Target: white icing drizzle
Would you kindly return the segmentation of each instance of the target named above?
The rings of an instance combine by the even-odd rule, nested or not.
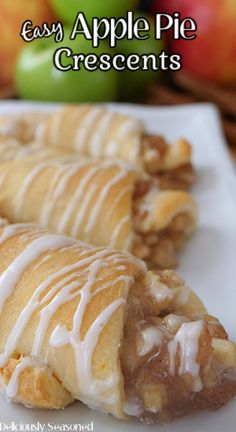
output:
[[[65,276],[61,282],[53,287],[44,299],[40,303],[39,298],[48,287],[51,284],[59,277],[66,275],[69,272],[78,269],[80,263],[86,264],[86,262],[90,262],[91,258],[82,261],[66,267],[60,270],[46,279],[35,291],[33,295],[30,300],[20,314],[8,338],[7,342],[5,346],[5,351],[0,356],[0,366],[3,366],[11,355],[15,351],[18,342],[23,333],[28,322],[34,311],[46,301],[50,299],[57,291],[61,287],[73,278],[76,275],[69,276]],[[36,340],[41,336],[36,335]],[[78,287],[78,281],[77,284]]]
[[[98,106],[86,106],[84,107],[75,109],[67,114],[68,125],[71,123],[75,130],[72,144],[75,150],[84,151],[90,155],[99,158],[103,156],[112,157],[119,156],[120,146],[126,139],[133,144],[129,146],[129,160],[134,161],[139,156],[141,147],[141,136],[143,128],[139,121],[133,118],[122,116],[116,113],[110,112]],[[60,127],[64,120],[64,110],[60,110],[51,118],[49,126],[49,140],[52,145],[57,145],[60,134]],[[37,131],[37,138],[42,140],[44,135],[48,132],[42,121],[40,128]],[[107,131],[110,129],[114,130],[114,138],[109,141],[107,137]],[[116,125],[116,117],[120,117],[119,125]]]
[[[105,156],[111,158],[112,158],[116,157],[118,152],[119,146],[119,142],[118,142],[114,139],[108,142],[105,149]]]
[[[19,315],[10,333],[3,352],[0,356],[0,368],[4,366],[15,351],[32,314],[40,308],[39,319],[35,333],[30,357],[23,358],[16,368],[7,387],[7,393],[9,397],[15,397],[18,390],[18,377],[26,367],[35,367],[35,359],[40,358],[43,342],[51,319],[60,306],[79,296],[77,309],[73,318],[73,324],[71,332],[62,326],[56,326],[50,337],[50,342],[53,347],[59,347],[70,343],[74,351],[79,388],[82,395],[82,400],[98,407],[103,403],[114,404],[118,396],[113,389],[120,379],[116,373],[103,380],[94,379],[92,369],[92,357],[101,332],[110,320],[114,312],[123,304],[128,293],[128,289],[133,280],[130,276],[115,273],[115,277],[108,282],[104,282],[103,275],[99,276],[100,269],[119,264],[118,269],[121,273],[130,260],[143,268],[142,263],[128,255],[108,249],[97,248],[95,249],[87,245],[83,253],[84,257],[77,262],[61,269],[51,275],[35,289],[29,301]],[[3,273],[0,279],[1,299],[1,308],[5,302],[12,292],[18,280],[23,273],[41,254],[53,249],[65,250],[75,244],[73,240],[59,235],[49,234],[41,235],[41,230],[35,225],[16,225],[5,228],[0,238],[1,243],[19,231],[29,230],[31,234],[38,231],[41,237],[35,240],[25,248]],[[104,309],[96,318],[83,339],[80,334],[84,314],[88,304],[98,292],[108,288],[120,281],[124,282],[124,296],[115,300]],[[84,249],[84,244],[76,241],[76,246]],[[96,291],[92,291],[95,283],[99,285]],[[46,255],[39,263],[45,262],[43,261],[51,255]]]
[[[127,236],[124,243],[122,248],[124,251],[128,251],[128,252],[132,253],[132,249],[134,241],[134,235],[133,231],[130,231]]]
[[[49,129],[49,136],[50,142],[51,144],[56,146],[58,144],[58,140],[60,127],[64,120],[64,110],[59,110],[51,119],[51,126]],[[41,133],[41,137],[44,137],[45,133],[46,135],[47,128],[45,128],[42,122],[41,129],[40,126],[37,132],[39,136]],[[45,125],[47,124],[46,122]]]
[[[0,187],[2,187],[3,186],[5,181],[7,177],[7,173],[1,173],[0,176]]]
[[[46,150],[34,145],[22,145],[12,139],[10,141],[9,139],[4,143],[0,143],[0,152],[1,160],[7,161],[8,160],[16,160],[20,159],[20,160],[28,156],[34,155],[36,152],[39,156]]]
[[[156,203],[156,199],[159,192],[159,190],[157,186],[156,185],[152,187],[149,192],[142,196],[137,200],[136,201],[136,205],[138,209],[138,214],[150,213],[154,211],[155,209]]]
[[[98,171],[99,173],[100,168],[96,167],[91,167],[84,176],[79,185],[73,197],[73,200],[71,200],[64,212],[60,220],[59,221],[57,228],[58,232],[59,232],[63,233],[74,211],[78,205],[82,200],[84,194],[90,182],[96,174]],[[73,227],[72,228],[71,233],[76,234],[76,233]]]
[[[129,161],[133,162],[137,162],[142,159],[141,158],[142,153],[141,150],[142,148],[141,143],[142,145],[141,137],[141,133],[139,136],[133,137],[132,141],[132,145],[130,146],[129,153]]]
[[[200,370],[200,366],[197,362],[197,358],[199,347],[199,339],[203,329],[203,323],[202,320],[188,323],[183,323],[172,341],[170,341],[168,347],[170,360],[170,364],[169,369],[171,375],[175,375],[176,371],[176,356],[179,351],[180,358],[180,365],[177,373],[181,376],[182,375],[188,373],[194,378],[194,391],[197,392],[201,390],[203,386],[199,374]]]
[[[141,356],[145,355],[149,352],[156,346],[161,345],[163,337],[162,333],[159,329],[154,326],[150,326],[150,327],[143,329],[141,332],[142,337],[143,341],[143,345],[142,349],[137,353]]]
[[[131,118],[127,118],[127,119],[123,124],[119,132],[119,138],[122,142],[123,140],[128,139],[131,144],[129,147],[129,157],[128,159],[133,162],[137,160],[141,153],[141,147],[142,141],[141,143],[142,130],[143,128],[139,121],[135,119]]]
[[[83,400],[94,405],[94,398],[96,402],[96,394],[99,395],[99,402],[114,403],[117,397],[115,394],[107,399],[104,395],[105,391],[110,389],[116,384],[119,377],[115,375],[111,376],[107,379],[102,381],[92,378],[92,356],[99,337],[100,333],[110,319],[113,314],[124,301],[122,298],[115,301],[104,309],[94,322],[82,340],[80,333],[84,313],[88,303],[91,299],[93,295],[91,290],[97,278],[98,271],[105,265],[105,261],[98,260],[93,262],[89,269],[87,282],[80,291],[81,298],[74,316],[73,323],[73,329],[69,332],[63,327],[57,326],[51,335],[50,342],[52,346],[57,347],[70,343],[74,350],[76,360],[78,381],[82,392],[84,396]],[[116,280],[123,280],[128,285],[131,280],[129,277],[121,276]],[[106,284],[103,283],[99,290],[106,288]]]
[[[129,416],[138,417],[139,417],[143,414],[144,410],[142,406],[141,401],[137,400],[127,400],[125,404],[123,409],[125,414]]]
[[[8,222],[7,219],[0,217],[0,228],[5,227],[7,224],[8,226]]]
[[[22,183],[17,193],[15,201],[15,217],[16,219],[20,219],[22,207],[24,202],[24,199],[30,186],[39,173],[41,173],[48,165],[48,163],[43,163],[36,165],[31,171],[25,178]]]
[[[87,233],[91,231],[94,226],[96,222],[99,212],[100,212],[103,205],[104,201],[108,195],[112,188],[114,186],[119,183],[122,179],[124,179],[127,174],[126,170],[121,169],[121,171],[109,180],[106,184],[101,192],[99,197],[91,212],[90,213],[87,223],[84,228],[84,232]]]
[[[165,285],[160,282],[157,277],[153,278],[152,278],[151,282],[149,285],[149,291],[154,298],[155,298],[157,302],[161,302],[160,303],[168,300],[172,300],[174,297],[174,290],[173,290],[169,288]]]
[[[104,142],[106,133],[109,128],[110,125],[112,125],[112,121],[114,117],[114,113],[104,111],[100,122],[96,127],[94,130],[94,133],[90,141],[90,154],[96,158],[100,158],[103,154],[103,150],[102,145]]]
[[[38,264],[33,267],[34,272],[35,271],[39,268],[44,264],[49,261],[52,257],[52,255],[47,255],[45,256],[40,260]]]
[[[58,222],[57,230],[60,234],[64,232],[74,211],[81,201],[81,205],[76,215],[76,219],[71,229],[71,235],[76,237],[86,212],[88,206],[96,190],[96,183],[88,187],[91,181],[96,174],[105,169],[112,166],[111,161],[102,165],[89,167],[87,172],[83,177],[80,182],[75,193]],[[55,164],[56,170],[48,193],[43,204],[39,220],[41,225],[47,227],[50,223],[50,218],[58,199],[65,191],[68,184],[74,174],[78,173],[84,167],[85,161],[77,165],[62,166]],[[127,170],[127,166],[123,165],[119,163],[120,172],[108,181],[97,200],[89,216],[87,223],[84,228],[85,234],[90,232],[96,222],[99,213],[107,196],[112,188],[114,186],[126,176]],[[15,202],[15,216],[19,219],[23,203],[28,189],[35,178],[49,163],[41,163],[32,169],[32,170],[25,178],[18,192]],[[115,245],[121,229],[127,221],[127,218],[120,221],[114,232],[112,238],[112,245]],[[128,186],[116,198],[111,208],[111,214],[121,197],[132,187]],[[126,248],[130,248],[131,239],[129,238],[126,243]],[[83,200],[82,199],[85,193],[86,194]]]
[[[40,229],[36,231],[34,230],[32,230],[24,234],[24,231],[23,234],[19,237],[21,241],[33,242],[31,241],[36,240],[43,231],[43,227],[40,231]]]
[[[117,207],[118,206],[125,195],[130,193],[131,194],[133,188],[134,187],[129,185],[121,190],[114,200],[112,205],[109,210],[106,214],[106,220],[109,221],[113,216],[113,212],[115,212]],[[133,233],[131,230],[126,237],[125,241],[123,245],[122,249],[126,251],[130,251],[133,239]],[[111,245],[113,248],[116,244],[116,235],[118,239],[118,235],[119,237],[118,231],[117,233],[113,233],[113,240],[111,240]],[[116,228],[115,231],[120,229]],[[121,224],[124,223],[121,220]]]
[[[65,303],[70,301],[81,295],[81,290],[78,291],[79,282],[78,279],[78,274],[80,278],[87,272],[87,268],[83,270],[78,273],[78,271],[81,267],[81,266],[92,262],[100,262],[102,258],[102,252],[98,252],[98,258],[96,260],[94,255],[77,263],[76,273],[73,273],[66,277],[54,286],[40,304],[41,305],[50,299],[50,303],[43,308],[40,312],[40,320],[37,328],[35,333],[35,337],[32,350],[32,355],[34,356],[39,355],[43,341],[49,322],[51,318],[55,313],[59,307]],[[104,284],[96,291],[96,295],[100,291],[111,286],[120,280],[124,280],[124,276],[120,276],[114,281],[110,281],[109,284]],[[45,285],[48,286],[46,281],[40,288],[38,291],[39,293],[38,297],[45,289]],[[94,295],[91,294],[90,301]],[[77,287],[77,291],[73,292],[76,289]],[[109,257],[107,259],[109,262]]]
[[[109,220],[112,216],[113,213],[119,205],[121,201],[125,195],[130,193],[130,195],[133,189],[133,186],[127,185],[129,186],[124,187],[117,195],[114,200],[112,205],[108,211],[106,215],[107,220],[109,221]]]
[[[82,256],[86,254],[87,254],[88,248],[89,250],[91,246],[87,244],[82,242],[83,241],[79,241],[79,244],[75,243],[76,244],[60,249],[59,251],[60,253],[64,253],[66,251],[72,251],[81,252],[80,255]],[[84,248],[84,250],[82,252],[80,251],[82,244]]]
[[[58,181],[59,181],[61,176],[67,171],[67,167],[63,166],[59,166],[54,175],[51,182],[50,183],[48,194],[46,195],[44,203],[42,204],[42,208],[41,213],[39,219],[39,223],[43,226],[48,226],[48,223],[50,218],[51,210],[55,203],[53,199],[53,194],[57,185]]]
[[[127,136],[128,135],[132,135],[137,133],[137,132],[141,133],[141,129],[139,121],[132,118],[126,117],[126,118],[124,117],[121,127],[120,126],[118,137],[119,135],[119,139],[124,140]]]
[[[18,122],[20,121],[20,117],[18,116],[12,116],[10,117],[7,116],[3,119],[0,120],[4,120],[3,123],[0,124],[0,134],[3,135],[7,136],[10,135],[10,136],[15,134],[16,127]]]
[[[110,243],[111,247],[115,247],[117,246],[117,242],[119,238],[120,233],[125,225],[128,225],[130,221],[130,216],[125,216],[124,218],[120,220],[120,221],[117,225],[113,232],[111,237],[111,241]]]
[[[6,301],[9,298],[13,291],[17,282],[22,274],[33,261],[37,259],[40,255],[49,250],[57,249],[63,246],[70,244],[74,240],[62,236],[54,235],[47,234],[35,240],[29,245],[26,248],[9,266],[1,275],[0,278],[1,295],[0,300],[0,312],[1,312]]]
[[[37,359],[30,357],[23,357],[17,365],[9,381],[5,390],[6,395],[11,399],[17,396],[19,385],[19,377],[23,371],[27,368],[38,367],[42,366],[42,362],[41,362]]]
[[[36,125],[35,130],[35,134],[34,132],[35,137],[35,141],[39,143],[45,139],[45,132],[47,128],[47,122],[45,118],[45,121],[41,121],[40,123]]]
[[[87,135],[91,128],[93,129],[94,127],[94,123],[96,119],[100,114],[102,110],[98,107],[90,107],[90,108],[85,116],[84,116],[82,124],[78,127],[76,134],[75,133],[74,148],[77,150],[84,150],[86,143],[86,139]],[[80,114],[79,112],[78,110],[78,114]]]
[[[93,197],[96,192],[98,184],[94,183],[91,187],[87,189],[86,194],[80,204],[80,206],[76,214],[75,220],[72,227],[71,232],[72,237],[77,237],[81,225],[86,214],[86,211]]]
[[[57,152],[51,147],[40,147],[38,143],[29,144],[27,145],[23,145],[13,139],[8,138],[4,143],[0,142],[0,159],[5,161],[14,160],[20,160],[34,157],[33,158],[39,162],[44,160],[47,161],[50,159],[54,160],[60,160],[62,164],[65,159],[66,161],[70,157],[63,154],[59,154],[57,157]],[[75,163],[74,156],[70,155],[71,162]]]
[[[56,204],[57,199],[63,194],[67,187],[69,182],[73,176],[77,173],[80,168],[76,165],[77,166],[73,166],[69,165],[70,166],[63,166],[64,170],[60,171],[60,174],[62,174],[61,178],[56,187],[51,197],[50,202],[45,203],[45,205],[42,209],[42,211],[40,217],[40,222],[43,226],[47,226],[50,220],[50,218]]]
[[[39,227],[35,224],[16,224],[12,225],[8,225],[7,228],[6,226],[0,237],[0,244],[4,243],[6,241],[17,234],[19,231],[22,232],[35,232],[35,231],[39,233],[40,231],[40,227]]]
[[[79,385],[83,395],[83,401],[94,404],[99,394],[99,403],[104,402],[112,404],[117,400],[117,395],[114,394],[108,398],[104,394],[107,390],[111,390],[114,385],[118,382],[119,378],[115,373],[108,378],[102,381],[92,377],[92,356],[101,332],[119,306],[126,301],[122,298],[118,299],[106,307],[97,317],[85,335],[83,340],[80,334],[83,318],[87,305],[91,298],[91,290],[97,278],[98,271],[106,264],[99,260],[92,263],[90,267],[87,282],[80,291],[81,297],[73,319],[73,327],[71,331],[67,331],[59,326],[56,327],[50,339],[51,346],[60,346],[60,343],[65,344],[70,343],[74,350],[77,368],[77,374]],[[121,276],[128,286],[132,278]]]
[[[184,305],[188,302],[191,291],[187,284],[183,283],[183,285],[181,285],[179,292],[179,294],[175,300],[177,308],[178,307],[180,307]]]
[[[170,314],[165,317],[165,321],[169,328],[173,328],[180,327],[185,321],[186,323],[186,317],[173,314]]]
[[[65,172],[60,180],[57,185],[52,197],[53,205],[55,200],[61,196],[65,191],[68,186],[68,184],[71,179],[75,174],[79,172],[79,171],[83,165],[83,164],[76,163],[76,166],[70,165],[68,165],[64,168],[66,168],[66,172]]]

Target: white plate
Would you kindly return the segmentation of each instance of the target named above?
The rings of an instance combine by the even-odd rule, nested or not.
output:
[[[229,331],[231,337],[236,340],[236,320],[235,316],[236,300],[236,179],[233,166],[229,157],[219,122],[218,111],[211,105],[199,105],[169,108],[159,108],[124,105],[109,105],[112,109],[136,116],[144,121],[148,131],[163,134],[172,140],[179,137],[185,137],[191,141],[194,151],[194,163],[197,168],[199,177],[197,185],[193,188],[193,193],[199,205],[200,211],[200,221],[198,230],[181,255],[181,264],[178,271],[201,297],[209,309],[210,313],[218,317]],[[62,411],[38,411],[7,402],[0,397],[0,431],[4,429],[4,423],[16,422],[19,431],[20,423],[32,424],[37,428],[37,421],[43,425],[44,431],[53,430],[52,423],[61,425],[61,430],[68,430],[70,425],[78,424],[85,425],[93,421],[93,431],[98,432],[106,432],[151,431],[160,427],[139,425],[135,422],[128,423],[115,420],[109,416],[94,412],[78,403]],[[236,410],[235,399],[224,408],[214,413],[207,412],[184,418],[161,428],[161,432],[220,432],[224,431],[235,432]],[[49,111],[56,106],[41,104],[4,102],[0,105],[0,114],[6,112],[19,112],[30,110],[44,109]]]

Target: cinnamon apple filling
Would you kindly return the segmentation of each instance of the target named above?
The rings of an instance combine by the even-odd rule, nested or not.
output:
[[[158,180],[158,184],[161,189],[188,189],[196,180],[196,173],[190,161],[191,155],[191,146],[184,140],[180,140],[176,143],[169,145],[163,137],[156,135],[148,135],[144,135],[142,151],[146,170],[149,174],[157,176]]]
[[[158,174],[159,186],[161,189],[170,189],[170,188],[178,190],[179,189],[184,189],[182,190],[189,189],[196,181],[196,174],[194,169],[191,163],[188,163],[181,166],[168,171],[159,172]]]
[[[226,332],[217,319],[209,316],[192,292],[188,291],[182,280],[170,271],[166,271],[147,276],[145,283],[129,295],[129,303],[123,341],[120,356],[125,385],[126,400],[124,410],[127,415],[137,417],[143,421],[150,422],[164,422],[195,410],[210,409],[217,409],[223,405],[236,394],[236,348],[228,339]]]
[[[137,184],[133,202],[133,218],[136,237],[135,236],[134,254],[147,262],[150,267],[169,268],[173,268],[177,265],[176,252],[181,248],[188,237],[194,229],[196,220],[194,215],[186,208],[176,205],[176,211],[170,210],[168,203],[157,209],[162,218],[159,222],[155,212],[155,199],[157,195],[157,189],[154,182],[147,181],[147,182],[141,182]],[[182,192],[171,192],[169,196],[170,200],[177,198],[182,199]]]

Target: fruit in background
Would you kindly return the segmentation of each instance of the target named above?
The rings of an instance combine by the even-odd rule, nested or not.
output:
[[[159,71],[155,71],[151,70],[145,71],[140,70],[136,71],[132,71],[126,70],[120,72],[120,98],[123,100],[136,100],[140,98],[146,90],[147,86],[151,81],[156,80],[159,75]],[[164,42],[155,40],[155,33],[154,22],[152,17],[140,12],[135,12],[135,18],[146,18],[150,24],[150,31],[148,32],[151,38],[144,40],[136,40],[138,39],[129,40],[125,38],[119,41],[118,41],[116,49],[118,53],[124,54],[127,56],[131,54],[136,54],[140,55],[147,54],[153,54],[158,55],[164,48]]]
[[[20,36],[20,32],[22,24],[25,20],[30,19],[33,21],[34,25],[38,25],[45,21],[51,22],[54,19],[49,5],[48,0],[0,0],[0,32],[1,36],[0,53],[1,64],[0,71],[0,85],[12,85],[14,72],[14,67],[17,55],[24,42]]]
[[[41,40],[37,40],[25,46],[19,56],[16,68],[16,86],[19,96],[25,99],[49,101],[64,102],[90,102],[111,101],[116,99],[118,85],[117,72],[113,71],[103,72],[99,70],[91,72],[82,67],[80,71],[68,71],[64,72],[57,70],[53,63],[53,57],[56,49],[63,47],[69,47],[74,53],[78,53],[78,48],[82,54],[94,53],[99,55],[110,50],[103,41],[98,49],[92,48],[91,41],[87,41],[83,36],[77,36],[76,41],[71,41],[68,36],[65,36],[64,41],[56,44],[53,39]],[[72,63],[71,59],[66,59],[63,55],[63,67]],[[65,30],[68,35],[70,30]]]
[[[171,51],[179,53],[183,56],[183,68],[194,76],[214,81],[220,83],[236,83],[236,0],[230,0],[154,0],[152,8],[154,12],[163,12],[172,13],[178,11],[181,13],[181,17],[192,17],[198,24],[197,38],[193,41],[175,40],[171,39],[170,34],[168,40]]]
[[[91,23],[93,17],[113,17],[124,16],[127,11],[134,10],[140,0],[50,0],[52,6],[56,14],[63,20],[69,23],[74,23],[76,17],[78,12],[84,12],[85,15],[89,23]]]

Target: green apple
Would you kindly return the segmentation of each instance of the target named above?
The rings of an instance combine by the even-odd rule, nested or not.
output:
[[[87,70],[82,66],[80,71],[60,71],[53,65],[53,57],[56,49],[64,47],[68,47],[72,50],[74,54],[83,53],[83,54],[94,53],[99,55],[110,50],[104,41],[98,48],[92,48],[91,41],[87,41],[84,37],[77,36],[76,40],[71,41],[67,35],[62,43],[57,44],[53,41],[49,39],[45,39],[37,40],[28,44],[22,50],[18,58],[15,75],[16,87],[18,94],[21,98],[35,100],[62,102],[99,102],[116,100],[118,85],[118,73],[113,70],[106,72],[98,70],[92,72]],[[72,64],[72,60],[63,58],[63,65]],[[70,34],[68,29],[65,34]]]
[[[85,15],[89,23],[91,23],[93,17],[115,17],[124,16],[126,12],[134,10],[140,0],[50,0],[50,1],[55,12],[61,19],[69,23],[73,23],[74,22],[78,12],[84,12]]]
[[[149,70],[147,71],[137,70],[139,71],[132,71],[127,70],[120,72],[120,98],[124,100],[130,100],[139,99],[145,91],[149,83],[154,80],[160,75],[158,71]],[[129,40],[125,38],[119,41],[116,48],[117,52],[124,54],[127,56],[131,54],[136,54],[140,55],[147,54],[153,54],[158,55],[164,48],[164,42],[161,40],[155,40],[155,25],[152,17],[139,12],[135,14],[135,18],[146,18],[150,24],[149,39],[143,40],[136,40],[138,39]]]

